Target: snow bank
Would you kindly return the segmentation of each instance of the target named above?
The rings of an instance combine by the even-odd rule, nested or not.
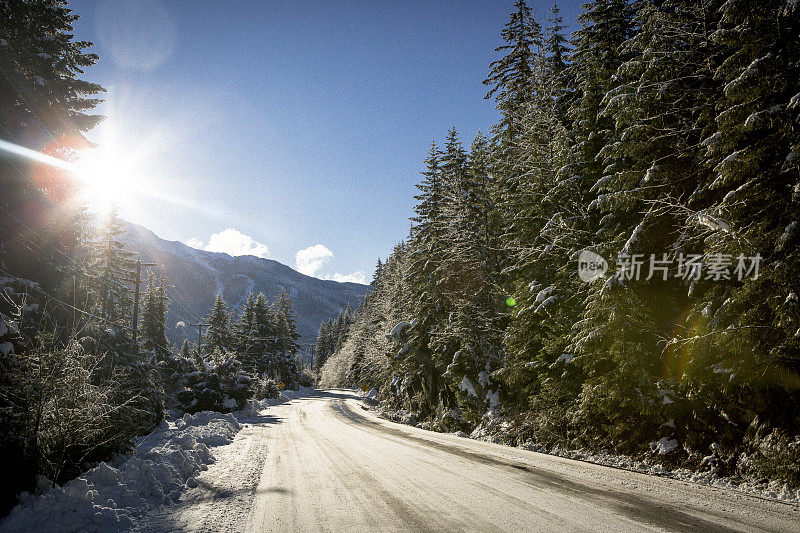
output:
[[[483,416],[479,424],[477,425],[469,436],[469,438],[500,444],[509,444],[510,440],[507,436],[511,434],[511,425],[507,418],[497,413],[491,405],[491,399],[487,394],[487,399],[490,403],[490,407]],[[499,390],[496,394],[499,396]]]
[[[207,468],[214,460],[209,448],[230,443],[241,428],[233,415],[206,411],[184,416],[173,423],[164,422],[151,434],[141,440],[131,455],[114,461],[118,468],[102,463],[60,488],[55,488],[37,497],[29,497],[16,507],[0,525],[0,530],[11,531],[113,532],[128,529],[134,525],[134,518],[143,514],[149,508],[177,501],[188,482],[192,484],[196,475]]]
[[[280,395],[279,400],[287,401],[312,395],[316,390],[312,387],[299,386],[301,387],[297,390],[291,390],[289,389],[281,391]]]
[[[595,452],[583,449],[572,449],[556,445],[551,448],[532,440],[516,445],[520,448],[541,453],[652,475],[660,476],[691,483],[746,493],[757,497],[774,499],[795,504],[800,503],[800,489],[778,481],[761,482],[748,480],[737,477],[723,477],[718,475],[716,468],[712,464],[708,470],[696,471],[683,468],[671,469],[648,458],[637,459],[629,456],[612,454],[606,450]],[[490,409],[484,414],[480,423],[469,435],[460,432],[454,433],[461,437],[507,445],[511,443],[512,428],[510,422],[503,416]],[[384,419],[426,429],[417,420],[414,414],[404,410],[394,411],[383,409],[376,409],[375,414]],[[662,452],[669,453],[679,445],[675,439],[663,438],[653,443],[652,452],[655,456]],[[662,426],[675,427],[674,420],[670,420]]]
[[[272,406],[278,405],[292,400],[314,394],[316,389],[309,387],[301,386],[297,391],[289,389],[281,391],[277,398],[270,398],[258,400],[249,400],[247,406],[244,411],[248,414],[252,416],[258,415],[262,411]]]

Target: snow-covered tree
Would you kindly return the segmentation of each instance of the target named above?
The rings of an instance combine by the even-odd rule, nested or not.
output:
[[[168,305],[168,300],[165,290],[163,276],[157,284],[155,275],[151,272],[148,279],[148,287],[142,298],[141,341],[144,350],[155,355],[159,358],[163,358],[170,354],[169,343],[166,333],[166,316]]]
[[[222,293],[218,293],[207,318],[208,327],[205,340],[204,352],[213,355],[216,350],[224,353],[230,350],[233,346],[233,338],[232,329],[228,306],[223,297]]]
[[[296,328],[296,317],[291,299],[288,293],[282,289],[276,298],[272,310],[275,320],[277,343],[273,371],[275,378],[284,382],[287,386],[299,381],[300,373],[300,366],[297,357],[300,348],[297,342],[300,337]]]

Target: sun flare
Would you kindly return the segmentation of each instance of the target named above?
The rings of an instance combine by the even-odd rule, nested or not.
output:
[[[92,210],[106,211],[125,202],[136,189],[139,173],[132,163],[129,156],[117,149],[114,143],[106,142],[96,148],[87,150],[81,153],[75,165],[75,175],[83,186],[81,195]]]

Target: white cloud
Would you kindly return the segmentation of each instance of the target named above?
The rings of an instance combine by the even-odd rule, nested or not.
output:
[[[366,277],[364,272],[360,270],[356,270],[356,271],[350,274],[344,274],[336,273],[331,276],[326,276],[325,280],[326,279],[331,279],[338,282],[350,282],[362,284],[366,284]]]
[[[321,244],[316,244],[305,249],[299,250],[296,254],[296,269],[302,273],[310,276],[314,276],[324,264],[333,258],[333,252]]]
[[[228,228],[211,236],[207,245],[198,239],[192,238],[185,242],[188,246],[208,251],[226,253],[232,256],[250,255],[263,258],[269,256],[269,250],[267,246],[244,234],[233,228]]]

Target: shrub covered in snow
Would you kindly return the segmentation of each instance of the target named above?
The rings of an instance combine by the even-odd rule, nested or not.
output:
[[[195,362],[180,355],[167,355],[158,359],[157,367],[165,394],[170,404],[174,399],[176,394],[184,389],[186,385],[186,376],[192,373],[195,368]]]
[[[179,407],[183,412],[192,413],[203,411],[229,412],[244,408],[247,402],[253,395],[253,381],[251,377],[241,371],[241,365],[234,355],[225,355],[219,357],[217,362],[205,364],[185,377],[186,387],[176,395]]]
[[[209,448],[230,443],[241,427],[232,415],[208,412],[201,412],[193,415],[187,415],[173,423],[163,422],[153,433],[142,439],[132,454],[119,460],[115,466],[102,463],[60,488],[54,488],[37,497],[27,496],[0,525],[3,531],[54,531],[109,532],[126,530],[133,526],[135,518],[153,507],[174,502],[178,499],[188,483],[214,460]]]
[[[753,439],[756,443],[751,453],[745,453],[738,464],[738,472],[750,478],[761,479],[770,479],[788,483],[800,487],[800,434],[791,439],[785,431],[773,430],[761,439]]]
[[[278,398],[280,391],[275,380],[268,378],[263,378],[255,381],[254,386],[254,400],[274,399]]]
[[[111,354],[99,355],[86,351],[76,342],[57,350],[34,349],[9,361],[4,381],[0,387],[0,401],[3,405],[3,448],[15,458],[12,467],[17,469],[15,483],[9,483],[9,487],[17,489],[31,487],[37,474],[59,481],[73,477],[93,462],[107,458],[127,448],[136,437],[152,430],[163,417],[163,403],[151,369],[146,363],[135,363],[118,354],[116,366],[110,364]]]

